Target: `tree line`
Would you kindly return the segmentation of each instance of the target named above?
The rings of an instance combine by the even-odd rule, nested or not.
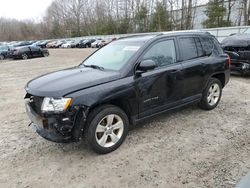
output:
[[[204,13],[208,18],[202,22],[204,28],[231,26],[232,24],[230,17],[233,7],[237,1],[240,1],[238,10],[240,18],[243,17],[244,25],[249,25],[250,7],[250,0],[207,0],[202,1],[198,0],[54,0],[48,8],[44,17],[39,23],[32,21],[18,21],[14,19],[0,18],[0,41],[25,40],[56,38],[74,37],[92,35],[98,35],[117,34],[162,31],[192,29],[194,26],[194,19],[197,13],[197,7],[201,4],[207,3],[206,9]],[[238,25],[242,23],[240,21]]]

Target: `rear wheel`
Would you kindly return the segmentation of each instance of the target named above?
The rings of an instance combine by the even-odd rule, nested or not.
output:
[[[129,122],[127,116],[124,112],[124,111],[117,107],[112,105],[106,105],[93,110],[89,116],[88,123],[87,131],[86,132],[86,136],[85,136],[88,144],[94,151],[98,153],[103,154],[111,152],[115,150],[122,144],[125,139],[128,132]]]
[[[202,98],[199,104],[200,108],[204,109],[205,110],[211,110],[215,108],[218,104],[220,101],[222,93],[222,86],[221,82],[217,79],[215,78],[211,78],[207,86],[203,92]]]
[[[28,60],[28,56],[25,52],[23,55],[22,53],[22,59],[26,60],[27,58]]]

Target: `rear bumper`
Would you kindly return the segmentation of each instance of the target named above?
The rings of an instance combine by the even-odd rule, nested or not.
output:
[[[223,85],[225,85],[229,82],[230,76],[230,69],[227,69],[225,72],[225,84]]]

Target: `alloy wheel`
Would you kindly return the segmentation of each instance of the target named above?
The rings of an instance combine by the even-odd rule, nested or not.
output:
[[[28,55],[26,54],[22,54],[22,59],[26,60],[27,58],[28,60]]]
[[[124,123],[121,117],[115,114],[110,114],[106,116],[98,123],[95,133],[95,137],[98,144],[103,147],[110,147],[116,144],[121,138],[123,134],[124,128]]]
[[[218,101],[220,97],[220,93],[221,93],[219,85],[217,83],[213,83],[210,87],[208,91],[207,99],[208,103],[210,106],[214,106]]]

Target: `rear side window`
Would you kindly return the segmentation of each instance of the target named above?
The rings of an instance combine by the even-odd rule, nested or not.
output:
[[[202,37],[201,40],[203,48],[205,55],[211,55],[211,54],[213,50],[214,45],[213,44],[212,40],[209,38]]]
[[[150,59],[155,61],[158,67],[161,67],[166,66],[172,64],[176,62],[176,53],[174,40],[167,40],[165,41],[161,41],[154,45],[144,54],[143,59],[144,60]]]
[[[197,47],[198,57],[200,57],[204,56],[204,52],[199,38],[197,37],[195,37],[196,47]]]
[[[212,40],[214,44],[214,50],[219,54],[223,54],[224,53],[222,48],[219,42],[214,38]]]
[[[21,48],[18,50],[22,52],[29,51],[29,48],[27,47],[22,47],[24,48]]]
[[[30,46],[32,47],[30,47],[32,51],[39,51],[40,49],[41,48]]]
[[[183,61],[188,60],[189,60],[199,57],[196,45],[195,38],[191,37],[187,37],[183,38],[180,38],[179,40],[179,44],[181,49],[182,55],[182,59]]]

